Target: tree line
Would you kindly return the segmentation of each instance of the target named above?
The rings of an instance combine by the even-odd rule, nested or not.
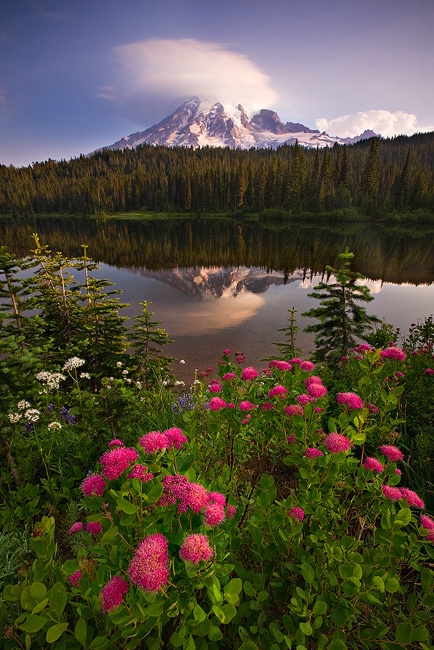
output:
[[[198,213],[221,212],[258,212],[274,210],[287,214],[318,213],[342,210],[375,217],[386,214],[419,212],[430,217],[434,216],[434,132],[384,139],[377,137],[351,145],[336,145],[322,149],[307,149],[297,143],[273,149],[234,150],[229,148],[171,148],[144,144],[135,149],[113,150],[106,149],[90,156],[82,156],[69,160],[38,162],[26,167],[0,166],[0,213],[22,215],[58,213],[83,215],[134,211]]]

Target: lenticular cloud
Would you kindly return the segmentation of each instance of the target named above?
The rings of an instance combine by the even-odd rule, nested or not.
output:
[[[121,69],[121,74],[114,93],[111,86],[109,95],[105,92],[100,95],[110,99],[116,95],[120,102],[127,102],[132,98],[147,98],[151,97],[185,99],[191,96],[214,99],[227,104],[242,103],[246,110],[272,106],[278,96],[271,87],[269,77],[244,55],[226,49],[222,44],[188,39],[150,39],[115,47],[113,51]]]
[[[365,111],[343,116],[330,120],[326,118],[318,118],[316,121],[316,127],[322,131],[326,131],[329,135],[343,137],[353,137],[358,135],[369,129],[384,137],[391,137],[395,135],[404,134],[410,135],[414,133],[418,130],[417,123],[417,116],[403,111],[391,112],[387,110],[369,110]]]

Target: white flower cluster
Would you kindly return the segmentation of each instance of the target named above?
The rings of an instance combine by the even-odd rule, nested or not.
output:
[[[57,422],[58,421],[54,421],[48,424],[48,429],[51,430],[60,430],[62,427],[61,423]]]
[[[12,413],[14,414],[9,414],[8,416],[10,423],[14,424],[18,422],[22,417],[22,414],[20,413]]]
[[[36,409],[27,409],[24,414],[25,419],[26,419],[30,422],[36,423],[39,419],[40,413],[41,412]]]
[[[86,372],[82,372],[81,374],[80,372],[80,378],[83,379],[91,379],[91,378],[90,374]]]
[[[28,402],[24,400],[22,400],[17,403],[17,408],[20,410],[22,410],[30,408],[31,404]]]
[[[60,382],[65,380],[67,378],[60,373],[51,373],[47,371],[42,371],[35,376],[41,383],[49,388],[55,390],[59,390]]]
[[[81,359],[77,357],[72,357],[66,361],[62,369],[64,371],[69,372],[82,366],[85,364],[85,360]]]

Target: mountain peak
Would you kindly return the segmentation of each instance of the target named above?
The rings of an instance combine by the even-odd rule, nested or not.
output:
[[[302,124],[289,122],[283,123],[275,111],[265,108],[255,111],[246,110],[242,104],[224,104],[212,98],[201,98],[194,96],[186,100],[170,115],[146,130],[129,135],[102,149],[116,149],[133,148],[142,144],[149,144],[173,147],[228,147],[236,149],[265,148],[276,148],[281,145],[298,143],[308,147],[317,147],[332,146],[336,143],[343,144],[374,136],[373,132],[368,131],[356,138],[346,138],[332,137],[325,133],[313,130]]]

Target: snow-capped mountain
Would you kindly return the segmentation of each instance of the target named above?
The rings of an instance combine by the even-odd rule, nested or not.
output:
[[[241,105],[231,106],[194,97],[184,103],[170,115],[157,124],[143,131],[132,134],[102,149],[116,149],[133,148],[142,144],[150,144],[173,147],[228,147],[236,149],[265,148],[275,148],[281,145],[298,143],[308,147],[319,147],[332,146],[336,143],[347,144],[377,135],[370,130],[355,138],[342,138],[330,136],[326,133],[310,129],[302,124],[289,122],[283,123],[274,111],[265,108],[250,114]]]

